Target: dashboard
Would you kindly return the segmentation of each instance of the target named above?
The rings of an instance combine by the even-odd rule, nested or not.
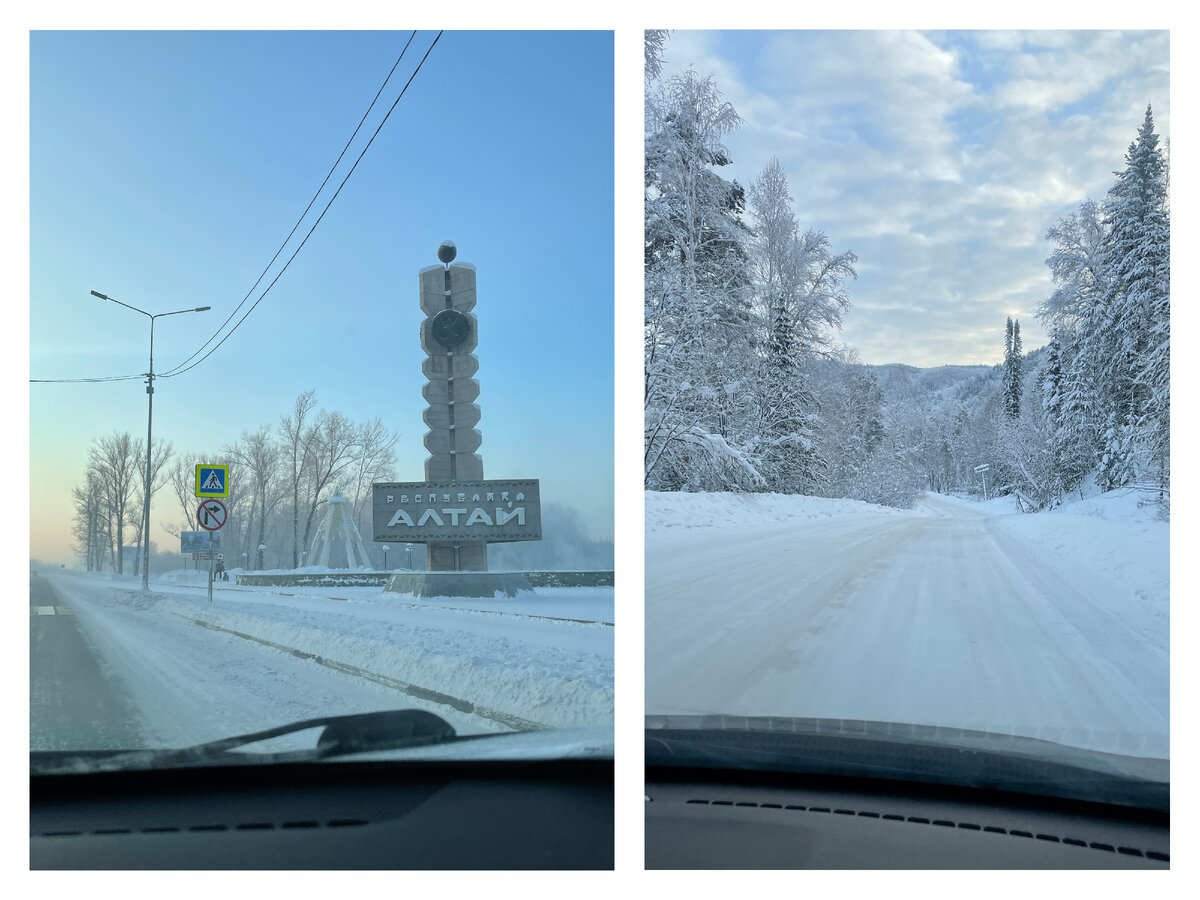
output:
[[[346,761],[266,765],[224,765],[195,768],[32,776],[30,790],[30,868],[43,869],[612,869],[613,865],[613,763],[611,759],[567,759],[551,761],[389,762]]]
[[[650,869],[1169,869],[1169,814],[1109,805],[1068,801],[997,791],[975,791],[870,779],[821,777],[648,767],[645,810],[646,868]]]

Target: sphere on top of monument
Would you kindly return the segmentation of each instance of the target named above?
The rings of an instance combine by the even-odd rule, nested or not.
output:
[[[439,245],[437,253],[439,260],[444,264],[448,264],[454,260],[456,256],[456,245],[451,241],[444,241]]]

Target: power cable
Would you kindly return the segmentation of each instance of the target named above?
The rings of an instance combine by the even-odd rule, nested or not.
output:
[[[417,32],[414,30],[363,116],[319,187],[294,225],[287,236],[242,300],[226,319],[202,345],[189,357],[177,365],[161,373],[159,377],[167,377],[180,370],[212,343],[245,304],[253,292],[257,288],[295,233],[344,157],[398,66],[404,57]]]
[[[414,30],[365,113],[320,186],[275,254],[243,299],[222,324],[193,354],[181,363],[154,377],[172,377],[194,368],[209,357],[244,322],[288,268],[331,206],[416,76],[444,32],[440,30],[407,82],[326,206],[288,261],[250,308],[226,335],[202,357],[191,365],[186,365],[209,345],[241,309],[275,262],[309,212],[354,140],[410,46],[417,32]],[[92,383],[143,379],[145,374],[62,379],[29,379],[29,383]]]
[[[134,375],[59,379],[29,379],[29,383],[84,383],[111,382],[129,380],[137,380],[147,378],[146,373]]]
[[[400,93],[345,177],[325,207],[304,238],[283,267],[253,304],[230,330],[204,356],[185,367],[177,366],[158,377],[175,377],[194,368],[211,356],[237,329],[261,302],[293,261],[322,220],[352,175],[395,108],[406,92],[444,32],[440,30]]]

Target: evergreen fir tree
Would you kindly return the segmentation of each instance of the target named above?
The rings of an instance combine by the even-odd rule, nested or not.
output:
[[[1068,371],[1062,339],[1056,333],[1048,345],[1046,363],[1041,373],[1042,409],[1049,437],[1053,488],[1057,496],[1072,490],[1080,485],[1092,463],[1091,446],[1094,440],[1077,426],[1087,418],[1080,406],[1088,401],[1090,394]]]
[[[1003,409],[1008,420],[1013,421],[1019,418],[1022,387],[1021,341],[1019,333],[1019,321],[1015,322],[1010,316],[1006,321],[1005,352],[1003,380]]]
[[[1010,405],[1010,415],[1014,418],[1019,417],[1020,413],[1023,387],[1023,364],[1022,343],[1020,332],[1019,319],[1014,319],[1013,324],[1011,369],[1012,373],[1011,379],[1013,390]]]
[[[743,489],[763,482],[745,447],[746,371],[757,363],[747,337],[750,321],[745,227],[740,218],[745,204],[742,187],[717,175],[717,169],[732,162],[721,141],[742,121],[730,104],[723,99],[712,80],[690,71],[662,85],[648,87],[646,102],[645,176],[645,466],[647,485],[659,489]]]
[[[1101,370],[1106,389],[1106,412],[1102,446],[1101,482],[1106,488],[1128,483],[1144,472],[1166,479],[1169,471],[1169,215],[1166,192],[1166,170],[1153,126],[1152,111],[1148,105],[1137,139],[1130,146],[1124,167],[1109,194],[1105,212],[1110,234],[1104,258],[1108,279],[1104,300],[1104,324],[1109,336]]]

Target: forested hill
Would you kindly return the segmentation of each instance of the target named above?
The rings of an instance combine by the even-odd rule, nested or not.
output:
[[[998,366],[972,365],[947,365],[929,368],[919,368],[900,363],[867,366],[875,375],[878,383],[885,396],[890,398],[896,394],[936,393],[998,370]]]

